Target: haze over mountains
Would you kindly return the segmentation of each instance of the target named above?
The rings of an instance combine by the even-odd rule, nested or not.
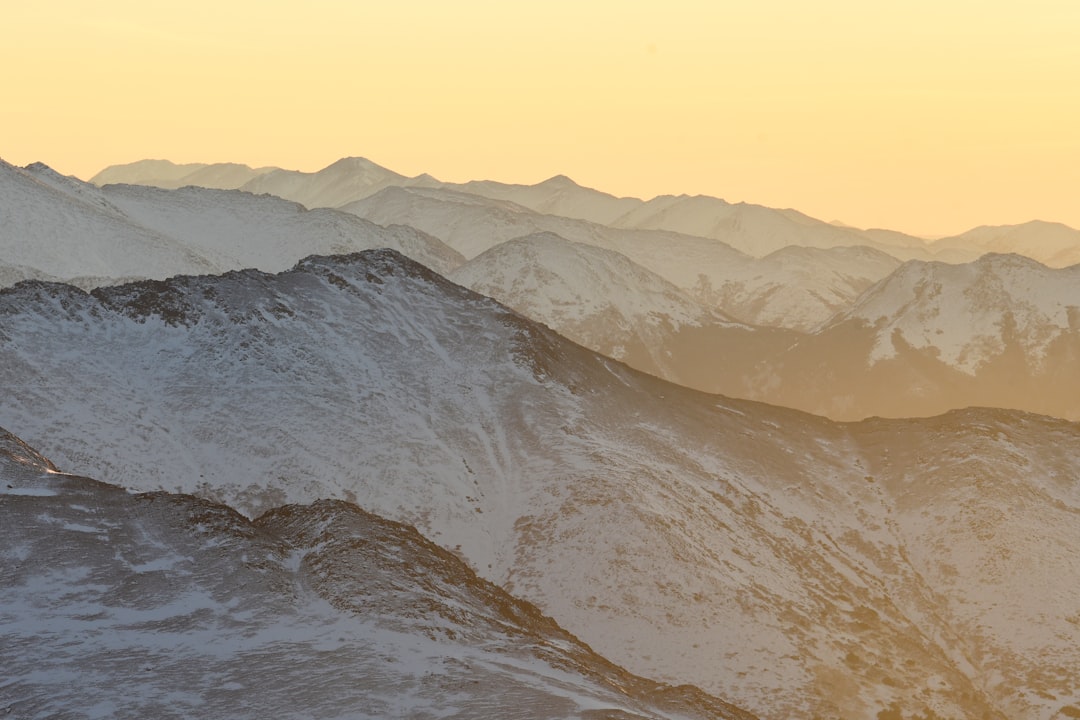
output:
[[[448,189],[512,203],[541,213],[589,221],[618,228],[663,230],[717,240],[758,258],[789,245],[824,248],[858,246],[874,247],[902,260],[913,259],[968,262],[987,252],[1023,254],[1054,268],[1080,263],[1080,232],[1059,223],[1035,221],[1015,226],[985,227],[931,241],[887,229],[861,229],[820,221],[792,209],[776,209],[745,203],[731,203],[707,196],[667,195],[645,201],[635,198],[620,198],[582,186],[561,175],[531,186],[485,181],[446,184],[426,174],[410,178],[361,158],[344,158],[313,174],[269,168],[252,169],[230,163],[210,165],[177,165],[164,161],[145,161],[108,167],[89,180],[95,184],[123,183],[178,187],[184,184],[242,189],[257,193],[268,193],[300,202],[308,207],[337,207],[363,199],[387,187],[415,187]],[[207,184],[206,176],[235,176],[233,184]]]
[[[17,669],[0,700],[40,718],[86,707],[98,715],[173,711],[223,717],[273,711],[321,716],[459,713],[462,717],[744,717],[728,701],[762,718],[1063,718],[1080,716],[1080,627],[1079,430],[1080,266],[1053,268],[1027,256],[981,252],[1011,247],[1063,263],[1072,251],[1069,229],[1042,222],[939,242],[827,225],[797,213],[702,198],[619,199],[557,177],[534,186],[410,178],[349,157],[317,173],[152,161],[102,171],[100,187],[36,166],[0,165],[0,282],[0,302],[1,424],[30,444],[0,431],[0,558],[0,662]],[[138,674],[138,691],[119,699],[100,692]],[[40,453],[109,485],[61,474]],[[58,681],[66,671],[97,679],[83,685]]]

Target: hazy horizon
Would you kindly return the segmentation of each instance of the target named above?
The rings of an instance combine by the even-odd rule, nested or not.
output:
[[[344,155],[362,155],[404,174],[430,173],[450,183],[483,178],[527,185],[562,172],[584,185],[622,196],[702,194],[775,207],[794,208],[820,219],[931,236],[950,235],[981,224],[1015,224],[1038,219],[1080,226],[1074,191],[1080,180],[1080,102],[1067,90],[1080,81],[1080,5],[1044,0],[1020,8],[1003,2],[983,3],[975,10],[923,1],[890,10],[837,0],[806,6],[786,0],[736,6],[675,2],[659,7],[610,3],[519,5],[413,3],[406,7],[325,1],[299,9],[284,3],[152,5],[106,0],[89,13],[82,5],[69,1],[8,8],[2,59],[13,68],[0,120],[7,141],[3,156],[19,166],[38,160],[83,179],[109,165],[162,156],[177,162],[229,161],[313,171]]]

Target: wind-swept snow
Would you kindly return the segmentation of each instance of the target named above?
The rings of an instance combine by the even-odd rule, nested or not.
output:
[[[535,609],[476,577],[458,558],[428,541],[411,528],[376,517],[343,501],[281,507],[252,522],[226,507],[187,496],[160,493],[135,495],[111,485],[60,473],[15,438],[0,429],[0,661],[4,669],[0,705],[5,713],[19,718],[70,717],[332,718],[340,717],[585,718],[616,713],[625,718],[724,718],[751,720],[750,716],[693,688],[673,688],[638,678],[604,660]]]

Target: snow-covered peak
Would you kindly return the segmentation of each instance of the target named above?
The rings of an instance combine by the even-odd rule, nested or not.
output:
[[[564,336],[598,352],[673,380],[682,379],[673,364],[672,347],[674,335],[688,327],[725,326],[732,323],[718,313],[706,309],[671,283],[616,252],[581,243],[570,242],[548,231],[504,242],[483,253],[450,274],[452,280],[499,301],[525,316],[545,324]]]
[[[941,360],[967,373],[974,373],[982,364],[1015,345],[1033,363],[1041,361],[1051,344],[1064,332],[1080,330],[1080,267],[1053,269],[1027,257],[1014,254],[988,254],[973,263],[954,265],[935,262],[910,261],[869,291],[847,312],[838,317],[836,322],[856,318],[874,326],[878,338],[870,359],[876,361],[896,355],[894,333],[916,349],[932,349]]]
[[[542,321],[554,327],[604,316],[607,321],[628,326],[649,318],[662,319],[675,327],[687,324],[701,324],[709,313],[670,282],[614,251],[566,240],[551,232],[541,232],[502,243],[471,260],[450,275],[451,279],[499,300],[525,315]]]

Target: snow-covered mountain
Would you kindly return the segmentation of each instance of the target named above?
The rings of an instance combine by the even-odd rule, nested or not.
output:
[[[438,240],[409,227],[382,228],[353,215],[325,209],[309,211],[295,203],[268,196],[258,197],[247,193],[189,187],[170,191],[140,186],[111,185],[102,188],[62,175],[39,163],[20,169],[0,162],[0,261],[5,268],[0,276],[12,280],[27,278],[62,279],[90,287],[138,278],[162,279],[174,274],[215,272],[252,267],[273,271],[285,270],[307,254],[348,252],[383,247],[395,248],[443,273],[465,260]]]
[[[101,189],[108,199],[134,222],[166,234],[210,259],[220,271],[253,268],[274,272],[287,269],[308,254],[332,254],[384,247],[395,249],[441,273],[446,273],[463,262],[462,256],[435,238],[413,228],[400,226],[381,227],[350,214],[324,208],[307,210],[301,205],[268,195],[253,195],[247,192],[215,190],[187,187],[171,191],[139,186],[112,185]]]
[[[251,522],[228,507],[189,496],[163,493],[131,494],[118,487],[66,474],[0,428],[0,661],[4,668],[0,705],[12,717],[180,717],[223,718],[426,717],[451,711],[462,718],[723,718],[751,720],[749,715],[689,687],[673,688],[638,678],[604,660],[533,607],[478,578],[458,557],[426,540],[412,528],[383,519],[341,501],[283,506]]]
[[[1080,420],[1080,381],[1074,369],[1080,358],[1080,266],[1055,270],[1019,255],[987,255],[972,263],[959,265],[910,261],[865,293],[851,309],[837,316],[826,326],[766,363],[768,369],[759,376],[756,396],[840,418],[857,418],[872,414],[896,416],[931,414],[969,405],[1019,408]]]
[[[209,272],[216,268],[196,252],[155,231],[130,223],[99,189],[76,180],[62,177],[38,164],[22,169],[0,161],[0,261],[9,266],[18,266],[53,277],[68,278],[83,276],[116,277],[145,276],[150,268],[172,268],[171,272]]]
[[[680,377],[681,360],[672,357],[677,335],[711,328],[718,330],[735,325],[729,318],[707,309],[669,282],[618,253],[582,243],[573,243],[551,233],[539,233],[497,244],[449,274],[451,280],[497,300],[525,316],[542,323],[570,339],[604,355],[625,361],[638,369],[688,385],[694,380]],[[739,328],[745,333],[752,332],[751,328]]]
[[[341,208],[378,223],[401,223],[429,232],[470,258],[515,237],[543,232],[552,233],[569,240],[615,251],[657,274],[707,306],[749,324],[809,330],[851,305],[859,294],[901,264],[887,254],[865,247],[842,247],[826,249],[790,247],[757,260],[715,240],[654,230],[622,230],[580,220],[541,214],[503,200],[496,201],[457,191],[389,188],[365,200]],[[529,315],[546,322],[546,315]],[[502,283],[491,281],[490,289]],[[504,269],[499,278],[508,278]]]
[[[838,424],[791,410],[697,393],[638,373],[586,350],[388,250],[343,257],[313,258],[276,277],[253,271],[81,291],[62,285],[28,284],[0,293],[0,365],[6,369],[0,420],[63,466],[136,489],[181,489],[228,501],[251,515],[271,506],[335,496],[411,525],[466,559],[479,574],[533,603],[620,666],[671,682],[691,682],[765,717],[884,717],[1043,718],[1080,712],[1080,625],[1073,591],[1079,582],[1080,426],[1062,421],[994,410],[961,411],[935,419]]]
[[[1061,268],[1080,263],[1080,231],[1060,223],[1032,221],[1020,225],[1000,226],[982,226],[958,235],[937,240],[931,246],[933,250],[942,252],[965,251],[979,253],[1019,254],[1036,260],[1050,267]]]
[[[691,294],[704,304],[723,309],[733,317],[750,324],[780,327],[809,331],[852,305],[863,292],[897,268],[901,263],[891,255],[865,246],[821,248],[788,246],[742,267],[717,268],[710,276],[702,274]]]

